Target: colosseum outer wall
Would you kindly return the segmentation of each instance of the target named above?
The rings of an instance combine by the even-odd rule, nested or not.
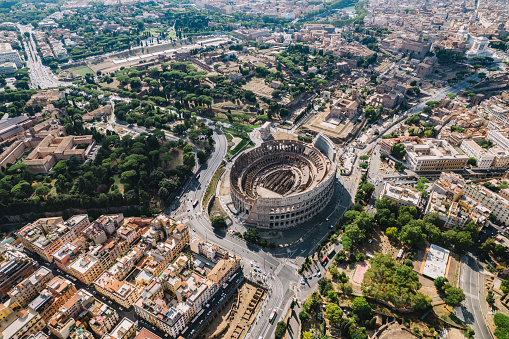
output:
[[[238,210],[247,215],[246,224],[261,228],[278,229],[293,227],[310,219],[319,213],[329,202],[334,192],[336,173],[335,166],[336,154],[334,145],[329,139],[322,135],[318,135],[312,144],[308,144],[298,141],[283,140],[266,142],[260,146],[261,150],[252,149],[240,155],[232,168],[230,175],[232,200],[234,205]],[[320,167],[320,173],[315,173],[315,182],[311,182],[305,190],[285,196],[269,197],[259,195],[249,197],[244,190],[246,172],[246,168],[253,167],[253,160],[250,156],[257,155],[266,147],[278,149],[281,154],[281,163],[273,163],[275,167],[283,165],[285,158],[291,157],[292,152],[297,151],[296,156],[303,157],[311,155],[314,160],[303,159],[302,163],[316,161],[314,165]],[[321,175],[321,166],[325,166],[323,175]],[[270,157],[274,159],[273,152]],[[316,176],[320,181],[316,182]]]

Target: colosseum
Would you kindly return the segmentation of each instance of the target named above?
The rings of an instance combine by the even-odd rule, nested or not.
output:
[[[230,172],[230,193],[233,204],[238,211],[246,216],[246,224],[261,228],[278,229],[293,227],[310,219],[319,213],[329,202],[334,192],[336,152],[334,145],[329,139],[320,134],[314,140],[312,144],[293,140],[274,140],[266,142],[257,147],[243,153],[235,160]]]

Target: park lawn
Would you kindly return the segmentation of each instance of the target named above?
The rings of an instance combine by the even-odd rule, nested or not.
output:
[[[87,66],[79,68],[71,69],[68,70],[74,75],[80,75],[83,77],[85,77],[87,73],[89,73],[95,75],[95,73],[92,69]]]
[[[176,31],[174,30],[170,30],[168,34],[167,38],[171,38],[176,39]]]
[[[118,188],[121,193],[124,194],[124,185],[120,182],[120,178],[119,175],[114,175],[114,183]]]

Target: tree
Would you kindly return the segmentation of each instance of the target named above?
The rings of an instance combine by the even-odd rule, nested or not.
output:
[[[352,305],[352,312],[364,320],[369,319],[372,317],[372,312],[373,312],[372,308],[365,298],[363,297],[357,297],[353,300]]]
[[[188,153],[192,152],[193,148],[192,145],[187,144],[187,146],[186,144],[183,148],[184,153]]]
[[[400,160],[402,160],[406,154],[406,149],[404,144],[402,143],[396,143],[398,144],[394,144],[391,149],[391,154],[396,158]]]
[[[338,326],[342,318],[343,312],[341,308],[336,304],[332,303],[329,303],[325,308],[326,315],[325,317],[329,320],[330,320],[333,325]]]
[[[386,234],[389,238],[394,240],[398,238],[398,229],[395,227],[388,227],[386,230]]]
[[[489,292],[488,290],[488,295],[486,297],[486,302],[489,304],[493,304],[495,303],[495,299],[493,293],[493,292],[491,289]]]
[[[276,326],[275,334],[275,338],[277,339],[281,339],[285,335],[287,327],[287,326],[286,322],[282,321],[279,321]]]
[[[343,247],[346,251],[350,251],[352,249],[353,243],[352,239],[346,235],[343,235],[341,239],[341,244],[342,242]]]
[[[212,227],[215,229],[223,229],[227,227],[227,225],[225,217],[221,215],[219,215],[212,217],[211,220]]]
[[[331,290],[333,290],[333,287],[331,279],[325,277],[321,277],[318,281],[319,291],[322,296],[325,296]]]
[[[416,311],[420,311],[420,312],[424,311],[430,307],[432,302],[432,299],[428,296],[420,292],[417,292],[413,299],[412,306]]]
[[[405,166],[401,163],[399,162],[395,162],[394,167],[398,172],[403,172],[405,170]]]
[[[506,294],[509,293],[509,280],[503,280],[501,283],[501,287],[499,288],[503,291],[502,292]]]
[[[352,224],[346,226],[345,230],[345,234],[354,244],[358,244],[365,240],[365,234],[364,230],[360,229],[358,225],[356,223],[352,223]]]
[[[417,220],[412,220],[407,224],[403,226],[399,237],[402,243],[407,246],[413,249],[417,249],[424,243],[425,237],[422,231],[421,226],[417,223],[414,222]]]
[[[302,322],[307,321],[309,318],[309,314],[304,310],[303,310],[299,312],[299,318],[301,321]]]
[[[434,285],[437,290],[438,291],[442,293],[444,292],[444,288],[447,283],[448,283],[448,279],[444,277],[437,277],[434,281]]]
[[[450,306],[456,307],[461,305],[461,304],[465,299],[466,298],[464,293],[462,289],[453,286],[449,284],[447,284],[444,288],[446,296],[447,297],[443,299],[446,304]]]
[[[183,160],[183,164],[187,167],[193,169],[196,163],[194,153],[184,153]]]
[[[477,164],[477,159],[474,157],[470,157],[468,160],[468,164],[472,166],[476,166]]]
[[[361,212],[357,211],[350,209],[352,210],[348,210],[343,216],[343,219],[346,224],[349,224],[353,222],[357,217],[360,213]]]
[[[361,162],[360,164],[359,162],[359,167],[363,169],[367,169],[368,165],[366,162]]]
[[[207,154],[203,151],[201,150],[197,152],[197,156],[200,164],[204,164],[205,163],[207,159]]]
[[[340,274],[340,273],[336,265],[334,264],[329,267],[329,271],[331,274],[331,275],[334,279],[338,279],[338,278]]]
[[[45,185],[40,185],[42,186],[37,187],[35,191],[35,194],[38,196],[45,196],[49,194],[50,190],[50,188],[49,187]]]

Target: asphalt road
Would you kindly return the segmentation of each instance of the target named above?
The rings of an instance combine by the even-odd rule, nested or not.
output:
[[[29,72],[32,86],[35,88],[41,87],[42,89],[54,87],[57,87],[63,84],[56,80],[55,76],[49,69],[49,68],[43,65],[38,53],[36,49],[36,44],[32,37],[33,28],[29,25],[25,26],[21,25],[17,25],[22,35],[26,32],[30,33],[30,36],[28,40],[23,36],[23,43],[27,56],[27,67],[29,68]]]
[[[475,338],[490,339],[491,335],[485,322],[486,319],[487,309],[484,292],[484,278],[482,272],[482,266],[479,266],[474,256],[470,253],[467,253],[461,257],[461,269],[459,285],[464,291],[466,298],[461,308],[466,324],[472,328],[475,332]]]

